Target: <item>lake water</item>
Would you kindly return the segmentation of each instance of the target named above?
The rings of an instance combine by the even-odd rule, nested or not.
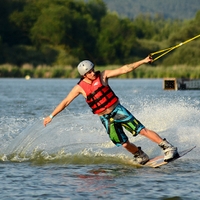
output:
[[[122,105],[129,109],[147,128],[154,130],[167,139],[181,150],[196,145],[196,149],[180,159],[160,168],[136,167],[132,161],[132,155],[120,147],[115,147],[110,141],[98,117],[93,115],[81,96],[74,100],[71,105],[53,119],[53,121],[44,128],[42,122],[44,117],[50,114],[55,107],[68,93],[79,80],[73,79],[0,79],[0,186],[0,199],[7,199],[116,199],[133,200],[158,199],[165,200],[200,199],[200,160],[199,151],[200,141],[199,137],[200,129],[200,94],[199,90],[171,91],[162,90],[162,79],[138,79],[122,80],[114,79],[110,80],[110,84],[121,100]],[[127,133],[131,141],[140,146],[151,158],[162,153],[158,146],[142,136],[133,137]]]

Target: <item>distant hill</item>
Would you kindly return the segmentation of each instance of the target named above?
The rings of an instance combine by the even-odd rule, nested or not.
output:
[[[195,17],[197,11],[200,10],[200,0],[104,0],[107,6],[108,10],[112,12],[115,11],[121,16],[130,18],[134,18],[139,15],[144,14],[149,14],[153,16],[157,14],[163,15],[162,16],[166,19],[170,18],[171,19],[191,19]]]

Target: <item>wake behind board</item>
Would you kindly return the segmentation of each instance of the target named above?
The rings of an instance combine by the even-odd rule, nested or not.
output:
[[[149,160],[144,166],[149,166],[155,168],[159,167],[163,165],[165,165],[185,155],[194,149],[196,146],[193,147],[188,149],[187,149],[183,151],[178,152],[177,158],[176,156],[174,159],[173,159],[169,161],[168,162],[164,161],[164,155],[158,156]]]

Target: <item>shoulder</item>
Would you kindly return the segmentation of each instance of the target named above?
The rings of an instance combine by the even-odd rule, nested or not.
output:
[[[110,77],[110,73],[114,70],[105,70],[101,72],[101,77],[104,79],[109,79]]]
[[[85,92],[82,87],[78,84],[76,85],[72,88],[71,93],[73,93],[75,95],[81,94],[85,97],[86,96]]]
[[[81,93],[82,88],[81,88],[79,84],[77,84],[71,89],[71,93]]]
[[[101,72],[100,71],[100,75],[101,81],[103,85],[107,85],[108,84],[108,80],[107,71],[109,70],[105,70]]]

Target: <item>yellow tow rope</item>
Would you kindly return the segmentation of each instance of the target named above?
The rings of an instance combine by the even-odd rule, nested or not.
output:
[[[179,44],[172,47],[170,47],[166,49],[161,50],[151,53],[150,52],[150,56],[153,57],[153,55],[155,55],[161,53],[163,53],[152,60],[154,61],[151,62],[153,62],[161,57],[165,55],[171,51],[189,42],[190,42],[195,39],[199,37],[200,37],[200,34],[196,36],[183,42],[179,43]]]

